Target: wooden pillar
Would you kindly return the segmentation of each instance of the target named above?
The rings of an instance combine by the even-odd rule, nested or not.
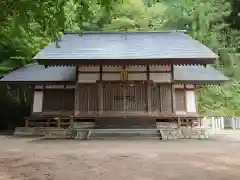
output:
[[[187,111],[187,100],[186,95],[187,91],[186,84],[183,84],[184,88],[183,86],[184,92],[184,106],[186,113]]]
[[[35,86],[34,85],[30,85],[30,89],[31,97],[30,102],[31,100],[31,115],[33,112],[34,98],[35,88]]]
[[[181,120],[179,116],[177,119],[178,128],[182,127],[181,126]]]
[[[146,94],[147,102],[147,112],[150,113],[151,113],[151,88],[150,79],[150,75],[149,71],[150,73],[149,66],[148,64],[147,67],[147,75],[146,73],[147,77],[147,91],[146,89],[147,95]]]
[[[174,65],[171,65],[171,93],[172,107],[172,113],[175,114],[176,112],[176,107],[175,96],[174,81]]]
[[[74,117],[72,115],[70,118],[69,127],[73,127],[74,121]]]
[[[98,107],[99,115],[101,115],[103,111],[103,89],[102,82],[99,82],[98,85]]]
[[[78,76],[79,72],[78,74],[79,70],[78,72],[79,66],[76,66],[76,78],[75,93],[75,102],[74,111],[74,115],[78,115],[79,109],[79,100],[80,102],[79,95],[79,89],[78,80]]]
[[[28,119],[25,119],[25,127],[28,127],[29,126]]]
[[[101,115],[103,111],[103,90],[102,77],[103,71],[102,66],[100,66],[99,73],[99,82],[97,88],[98,86],[98,97],[97,95],[98,99],[98,107],[99,115]]]
[[[79,95],[79,87],[78,83],[76,83],[75,92],[75,99],[74,114],[77,115],[78,115],[79,111],[79,100],[80,102]]]
[[[57,118],[57,127],[60,128],[61,126],[61,119],[59,118]]]

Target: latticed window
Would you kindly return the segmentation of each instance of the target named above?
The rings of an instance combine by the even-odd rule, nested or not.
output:
[[[54,89],[50,89],[48,90],[44,90],[43,97],[43,111],[70,111],[74,110],[74,90],[72,89]]]

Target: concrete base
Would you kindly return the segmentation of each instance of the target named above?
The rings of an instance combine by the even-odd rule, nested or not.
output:
[[[14,133],[15,136],[44,136],[44,130],[43,132],[41,128],[22,127],[16,127]]]

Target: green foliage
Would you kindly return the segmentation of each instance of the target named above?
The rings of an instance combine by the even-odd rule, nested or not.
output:
[[[67,1],[63,0],[54,0],[56,1],[46,0],[25,1],[1,0],[0,5],[1,9],[0,14],[0,75],[29,63],[32,59],[33,55],[46,45],[49,42],[56,39],[65,31],[75,31],[75,32],[93,28],[93,24],[97,24],[100,20],[102,16],[106,16],[111,10],[113,4],[117,0],[96,0],[92,1],[80,0],[71,0]],[[100,29],[98,26],[94,29]]]
[[[113,12],[111,18],[111,23],[106,25],[103,29],[105,31],[149,31],[160,30],[162,29],[162,25],[164,21],[163,16],[166,9],[166,6],[162,3],[157,3],[150,7],[146,6],[144,1],[134,0],[123,0],[123,2],[114,7]]]
[[[240,85],[239,83],[240,77],[239,73],[240,69],[239,47],[240,43],[240,32],[231,28],[233,26],[228,24],[230,15],[232,18],[232,11],[235,11],[229,2],[225,0],[215,0],[211,1],[203,0],[180,0],[175,4],[171,4],[165,13],[167,21],[164,26],[182,29],[186,29],[193,37],[205,44],[213,50],[220,56],[219,60],[215,66],[217,68],[231,78],[231,81],[220,87],[215,87],[205,88],[199,91],[199,109],[202,113],[222,115],[240,115],[240,110],[239,106],[240,102]]]

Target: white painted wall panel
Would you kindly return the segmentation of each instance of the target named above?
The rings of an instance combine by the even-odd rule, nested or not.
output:
[[[147,80],[147,76],[146,73],[128,73],[128,80],[141,80],[139,81],[143,80]]]
[[[187,90],[186,93],[187,108],[187,112],[194,112],[195,114],[196,110],[196,102],[195,91],[191,90]]]
[[[43,92],[41,91],[35,91],[34,94],[33,108],[33,112],[42,112],[42,108],[43,98]]]
[[[98,79],[99,81],[99,73],[79,73],[78,78],[78,82],[81,83],[95,83]]]
[[[147,67],[145,66],[128,66],[125,68],[129,71],[147,71]]]
[[[102,71],[105,72],[113,71],[114,72],[115,71],[120,72],[120,71],[122,67],[120,66],[102,66]]]
[[[150,80],[153,80],[155,82],[171,82],[171,74],[169,73],[150,73]]]
[[[149,66],[150,71],[170,71],[171,70],[171,66],[167,65],[165,66]]]
[[[118,80],[119,82],[120,78],[120,73],[104,73],[103,72],[102,77],[103,82],[104,80],[111,81]]]
[[[174,88],[179,88],[183,89],[184,87],[184,85],[182,84],[174,84]]]
[[[43,85],[35,85],[35,89],[43,89]]]
[[[186,88],[194,88],[194,85],[192,84],[188,84],[187,83]]]
[[[179,115],[186,115],[188,113],[185,111],[176,111],[176,114]]]
[[[100,68],[99,66],[79,66],[79,68],[78,68],[81,73],[81,71],[84,72],[84,71],[87,72],[85,71],[95,72],[99,72]]]

